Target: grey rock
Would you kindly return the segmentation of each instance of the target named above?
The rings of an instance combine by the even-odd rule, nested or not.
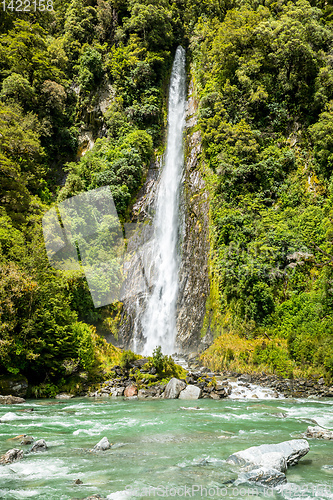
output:
[[[39,439],[41,440],[36,441],[32,447],[30,451],[33,452],[44,451],[48,449],[46,442],[44,439]]]
[[[93,451],[105,451],[111,448],[111,445],[107,437],[103,437],[94,447],[92,450]]]
[[[174,399],[178,398],[180,391],[181,391],[186,387],[186,383],[176,378],[172,378],[167,385],[165,389],[163,397],[167,399]]]
[[[234,483],[235,486],[245,483],[252,483],[254,482],[267,487],[274,487],[278,486],[287,482],[286,475],[282,472],[273,468],[267,467],[261,467],[248,471],[244,471],[239,474],[238,479]]]
[[[9,395],[19,397],[25,397],[27,392],[28,385],[28,381],[25,376],[19,375],[5,375],[0,377],[0,394],[5,395]]]
[[[7,396],[0,396],[0,404],[18,404],[25,403],[25,399],[24,399],[20,397],[9,395],[5,395]]]
[[[74,395],[67,393],[60,393],[55,396],[56,399],[70,399],[74,397]]]
[[[32,436],[29,436],[25,435],[20,443],[22,445],[29,445],[33,443],[34,439]]]
[[[183,399],[190,400],[199,399],[201,395],[201,390],[199,387],[192,385],[187,385],[185,389],[182,390],[179,394],[179,399]]]
[[[245,450],[235,453],[228,457],[227,462],[239,465],[249,465],[271,467],[276,469],[282,471],[287,467],[297,464],[300,459],[309,452],[309,443],[304,439],[297,439],[275,444],[268,444],[251,447]]]
[[[306,431],[305,436],[308,438],[312,438],[328,440],[333,440],[333,431],[323,428],[316,426],[313,427],[309,426]]]
[[[11,449],[5,453],[5,454],[0,457],[0,463],[3,465],[9,464],[15,461],[22,459],[24,454],[22,450],[15,448],[13,449]]]

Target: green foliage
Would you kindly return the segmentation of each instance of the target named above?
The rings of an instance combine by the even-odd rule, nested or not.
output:
[[[333,74],[328,62],[333,33],[317,4],[299,0],[295,2],[263,2],[233,2],[225,12],[196,18],[190,40],[193,57],[193,72],[199,103],[198,119],[203,141],[204,174],[210,190],[211,242],[211,258],[214,265],[214,282],[219,291],[215,307],[219,307],[221,320],[215,325],[216,335],[232,331],[248,338],[259,336],[266,330],[276,340],[264,348],[256,347],[253,358],[243,349],[230,361],[226,349],[206,354],[212,363],[218,365],[217,356],[220,351],[221,364],[243,368],[243,361],[286,376],[292,370],[310,370],[313,366],[325,373],[331,373],[330,364],[333,337],[328,326],[332,312],[330,267],[332,263],[331,200],[328,196],[332,173],[332,124]],[[278,345],[278,338],[288,339],[288,352],[284,344]],[[236,336],[230,348],[235,354]],[[286,313],[292,307],[293,314]]]
[[[69,173],[65,186],[60,192],[59,197],[59,201],[85,190],[92,189],[106,185],[110,185],[111,190],[118,213],[124,216],[130,200],[137,191],[141,184],[143,175],[148,162],[152,154],[152,141],[151,137],[147,132],[139,130],[134,130],[117,140],[107,139],[97,139],[94,149],[86,154],[82,160],[78,163],[71,163],[67,166]]]
[[[261,346],[257,346],[254,352],[252,361],[255,365],[259,364],[264,365],[271,369],[274,373],[280,376],[287,378],[292,378],[293,370],[293,362],[289,359],[288,352],[274,344],[270,344],[266,345],[264,344]]]
[[[79,62],[78,81],[83,91],[91,91],[100,81],[103,74],[102,61],[102,54],[94,48],[87,46],[81,56]]]
[[[169,379],[173,377],[180,378],[184,378],[186,375],[186,371],[179,365],[175,363],[171,356],[163,355],[161,348],[161,346],[158,346],[154,349],[152,357],[149,357],[149,367],[154,367],[157,372],[157,377],[160,379]]]
[[[120,361],[120,366],[125,369],[130,369],[132,364],[135,360],[140,359],[141,356],[137,355],[133,352],[129,350],[124,350],[122,353]]]

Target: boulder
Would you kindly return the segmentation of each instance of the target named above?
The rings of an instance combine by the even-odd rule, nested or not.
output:
[[[200,398],[201,394],[201,390],[199,387],[192,385],[187,385],[185,389],[182,390],[179,394],[179,399],[193,400],[198,399]]]
[[[312,426],[314,427],[309,426],[306,431],[305,436],[308,438],[314,438],[328,440],[333,440],[333,431],[317,426]]]
[[[0,377],[0,394],[5,395],[9,395],[17,397],[25,397],[27,392],[28,385],[28,381],[25,376],[19,375],[6,375]]]
[[[60,393],[55,396],[56,399],[70,399],[74,397],[74,395],[67,393]]]
[[[34,439],[32,436],[28,436],[27,435],[23,436],[23,438],[20,443],[22,445],[29,445],[33,443]]]
[[[125,397],[129,397],[136,396],[138,393],[137,387],[134,385],[130,385],[126,387],[124,391],[124,395]]]
[[[93,451],[105,451],[111,448],[111,445],[107,437],[103,437],[94,447],[92,450]]]
[[[288,467],[297,464],[300,459],[309,452],[309,443],[304,439],[296,439],[276,444],[267,444],[251,447],[245,450],[233,454],[228,457],[227,462],[243,466],[245,465],[272,468],[283,472]]]
[[[275,487],[286,483],[287,481],[285,474],[282,472],[273,468],[265,467],[259,467],[261,468],[256,468],[249,471],[244,471],[239,474],[238,479],[234,483],[235,486],[245,483],[252,483],[254,482],[267,487]]]
[[[2,396],[1,394],[0,399],[0,404],[18,404],[25,403],[25,399],[16,396],[8,395]]]
[[[176,378],[172,378],[167,385],[164,392],[163,397],[167,399],[174,399],[178,398],[180,392],[186,387],[186,383],[183,381]]]
[[[30,451],[33,452],[35,452],[44,451],[48,449],[46,442],[44,439],[39,439],[41,440],[36,441],[32,447]]]
[[[15,448],[8,451],[3,455],[0,458],[0,463],[3,465],[9,464],[15,461],[22,459],[24,454],[23,451]]]

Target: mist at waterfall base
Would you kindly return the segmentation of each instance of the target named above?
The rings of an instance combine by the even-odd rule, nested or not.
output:
[[[143,334],[145,341],[142,354],[149,355],[157,346],[161,346],[163,353],[171,354],[175,351],[176,329],[176,307],[178,292],[178,272],[179,266],[178,245],[179,223],[179,200],[184,160],[183,145],[183,134],[185,118],[186,75],[185,66],[185,50],[179,46],[176,51],[172,69],[169,91],[168,112],[168,129],[165,159],[159,185],[155,208],[156,212],[154,222],[155,237],[152,243],[153,247],[152,251],[153,259],[151,267],[154,277],[154,287],[142,319]]]

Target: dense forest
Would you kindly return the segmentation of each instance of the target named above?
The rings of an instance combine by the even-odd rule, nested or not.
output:
[[[193,81],[198,105],[198,127],[202,137],[201,166],[210,198],[210,272],[211,288],[203,332],[209,323],[217,339],[202,358],[214,368],[269,370],[288,377],[299,374],[333,377],[333,29],[333,8],[331,2],[235,0],[158,0],[54,0],[52,11],[24,13],[7,10],[0,15],[0,374],[24,374],[39,395],[50,395],[72,381],[103,376],[120,357],[120,351],[105,341],[102,334],[116,333],[121,303],[95,309],[81,271],[59,271],[50,266],[45,252],[41,220],[46,211],[60,201],[87,190],[109,185],[122,223],[130,221],[130,210],[155,152],[162,149],[165,132],[167,83],[176,46],[186,46],[189,74]],[[88,127],[94,134],[95,146],[83,155],[77,145]],[[98,105],[105,94],[113,97],[104,111]]]

